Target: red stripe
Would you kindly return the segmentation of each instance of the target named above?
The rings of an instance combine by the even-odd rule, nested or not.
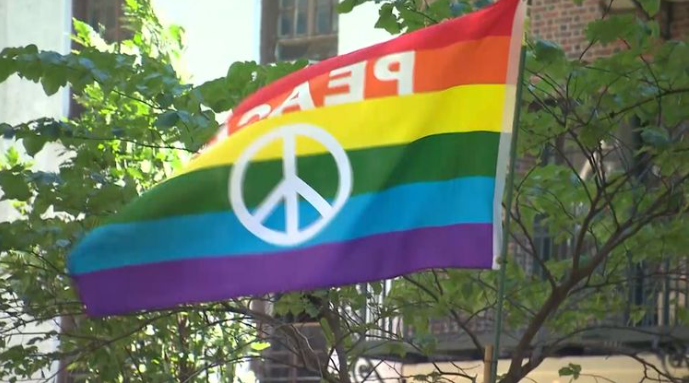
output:
[[[453,20],[445,22],[404,35],[389,41],[356,51],[345,55],[337,56],[293,73],[259,90],[247,98],[234,109],[233,115],[241,115],[256,106],[264,103],[286,92],[316,76],[329,72],[334,69],[369,59],[411,50],[430,49],[439,48],[462,41],[476,40],[491,36],[511,36],[513,19],[520,0],[501,0],[496,3],[481,10]]]

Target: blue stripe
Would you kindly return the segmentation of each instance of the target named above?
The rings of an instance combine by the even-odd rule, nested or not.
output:
[[[97,228],[76,247],[70,258],[70,272],[79,274],[117,267],[165,261],[205,257],[276,253],[286,250],[286,248],[265,243],[246,230],[231,211],[169,218],[153,221],[113,224]],[[308,247],[331,242],[340,242],[382,233],[407,230],[419,228],[467,223],[492,223],[493,212],[494,179],[490,177],[465,177],[447,181],[410,184],[401,185],[378,193],[361,194],[350,198],[336,217],[323,231],[307,242],[291,249]],[[304,202],[300,201],[300,215],[314,217],[315,211]]]

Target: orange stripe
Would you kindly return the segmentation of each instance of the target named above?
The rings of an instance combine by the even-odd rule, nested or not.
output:
[[[415,55],[414,76],[414,93],[422,93],[438,91],[461,85],[482,84],[505,84],[506,78],[510,37],[501,36],[497,37],[487,37],[479,40],[458,42],[441,48],[417,51]],[[367,60],[364,99],[371,99],[384,97],[397,96],[397,84],[393,81],[380,81],[373,74],[375,59]],[[315,107],[322,107],[325,96],[348,91],[345,89],[332,89],[328,87],[330,73],[324,73],[309,80],[309,86]],[[267,104],[273,109],[280,105],[290,94],[291,90],[268,101]],[[242,115],[235,115],[230,118],[229,131],[235,131]],[[283,110],[284,114],[300,110],[296,107]],[[255,117],[243,126],[258,121]]]
[[[414,93],[422,93],[443,90],[459,85],[482,84],[505,84],[506,76],[510,37],[488,37],[479,40],[471,41],[464,41],[437,49],[417,51],[415,56],[414,87]],[[373,74],[373,65],[368,65],[367,70],[365,99],[393,96],[396,96],[397,84],[393,82],[382,82],[376,79]]]
[[[439,49],[418,52],[416,58],[414,83],[414,92],[418,93],[436,91],[459,85],[478,84],[504,84],[506,80],[510,37],[488,37],[477,41],[463,42]]]

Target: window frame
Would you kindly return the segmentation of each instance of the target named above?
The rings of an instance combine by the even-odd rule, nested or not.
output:
[[[280,60],[291,60],[280,57],[279,52],[281,47],[293,48],[302,46],[324,54],[328,47],[334,47],[334,54],[337,53],[338,34],[339,22],[336,10],[337,0],[330,0],[330,11],[332,19],[330,21],[330,30],[324,33],[318,31],[318,10],[319,0],[292,0],[292,5],[285,10],[281,6],[284,0],[262,0],[261,27],[261,38],[260,59],[262,63],[270,63]],[[299,16],[299,3],[306,3],[306,28],[304,33],[296,34]],[[282,15],[286,12],[293,12],[291,19],[292,25],[289,34],[281,34]]]

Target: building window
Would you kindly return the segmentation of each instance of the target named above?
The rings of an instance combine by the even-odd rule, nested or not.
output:
[[[317,322],[294,324],[295,329],[303,336],[310,346],[310,350],[300,350],[296,344],[279,333],[274,333],[269,340],[271,346],[262,352],[263,361],[257,370],[261,383],[288,383],[321,382],[321,375],[313,364],[317,362],[319,366],[327,366],[329,361],[326,341],[320,326]],[[310,358],[312,368],[305,368],[304,357]]]
[[[124,0],[73,0],[73,13],[74,17],[89,24],[94,30],[102,32],[105,39],[110,43],[124,40],[126,37],[126,31],[123,26],[123,20],[124,13],[123,8],[124,4]]]
[[[262,6],[261,61],[265,63],[301,59],[319,61],[337,54],[337,26],[338,17],[335,7],[338,0],[263,0]]]

